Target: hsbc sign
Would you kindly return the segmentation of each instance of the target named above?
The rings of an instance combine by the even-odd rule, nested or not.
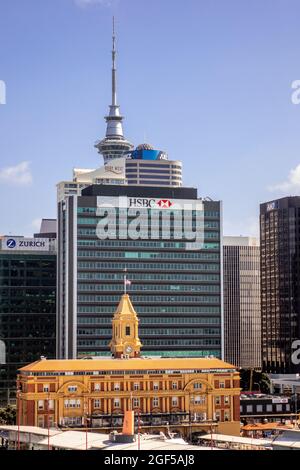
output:
[[[167,209],[176,210],[189,210],[193,209],[198,210],[203,210],[203,202],[199,200],[170,199],[164,198],[154,198],[134,197],[130,197],[122,196],[118,197],[98,196],[97,199],[97,206],[100,207],[130,208],[143,209],[154,209],[163,210]]]
[[[137,207],[150,208],[159,208],[163,209],[165,208],[169,208],[173,205],[172,201],[171,201],[167,199],[158,199],[138,198],[129,198],[129,207],[134,207],[139,208]]]

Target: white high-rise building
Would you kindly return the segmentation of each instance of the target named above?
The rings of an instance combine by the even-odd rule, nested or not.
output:
[[[243,368],[261,368],[261,319],[260,286],[260,249],[258,239],[251,237],[223,237],[223,244],[224,317],[224,360]]]

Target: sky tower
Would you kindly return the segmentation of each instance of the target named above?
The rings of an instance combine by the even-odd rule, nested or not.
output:
[[[119,158],[133,149],[135,147],[131,143],[124,138],[122,124],[123,118],[120,114],[120,108],[117,103],[116,82],[116,60],[115,37],[114,17],[113,16],[112,55],[112,101],[110,107],[109,113],[105,118],[107,125],[105,138],[96,142],[95,146],[100,154],[102,154],[104,159],[104,164],[113,159]]]

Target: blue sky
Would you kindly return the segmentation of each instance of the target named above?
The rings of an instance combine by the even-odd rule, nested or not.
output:
[[[110,101],[111,17],[116,16],[118,58],[118,98],[125,118],[124,127],[126,137],[137,145],[145,140],[158,148],[168,152],[170,158],[184,161],[184,185],[197,187],[200,195],[222,200],[224,205],[224,234],[251,235],[257,233],[259,203],[277,197],[300,194],[300,106],[292,103],[292,82],[300,78],[299,46],[300,42],[300,0],[4,0],[0,0],[0,79],[6,83],[6,104],[0,106],[0,234],[30,234],[35,231],[40,217],[56,217],[56,183],[71,177],[73,167],[98,167],[103,162],[92,145],[105,134],[104,118]]]

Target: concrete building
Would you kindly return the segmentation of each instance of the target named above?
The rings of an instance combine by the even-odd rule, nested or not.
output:
[[[266,419],[270,422],[279,422],[292,421],[296,420],[297,416],[293,411],[292,403],[290,397],[275,395],[268,395],[255,392],[246,394],[241,393],[240,402],[240,413],[242,421],[251,422],[265,422]]]
[[[215,432],[238,435],[240,430],[240,388],[239,375],[234,366],[215,358],[174,358],[142,357],[140,351],[142,346],[137,328],[138,318],[128,294],[123,294],[114,316],[110,346],[113,357],[93,357],[70,360],[50,360],[42,359],[22,368],[18,376],[18,422],[22,425],[45,427],[54,425],[67,426],[95,426],[106,433],[123,425],[124,411],[133,410],[139,415],[141,432],[151,429],[164,430],[167,422],[169,427],[184,435],[189,433],[210,430],[213,424]]]
[[[73,196],[59,203],[58,228],[58,279],[57,358],[75,358],[80,356],[105,354],[110,337],[112,316],[119,297],[123,290],[124,269],[128,270],[129,291],[139,311],[141,322],[140,334],[146,353],[161,355],[196,356],[209,356],[222,357],[221,264],[220,236],[222,215],[220,201],[198,199],[196,188],[170,188],[100,185],[93,185],[83,190],[82,196]],[[99,231],[106,220],[107,211],[114,212],[108,227],[108,231],[101,235]],[[131,232],[137,222],[140,217],[140,230]],[[190,217],[190,227],[183,227]]]
[[[287,197],[264,203],[260,205],[260,232],[261,254],[261,303],[262,325],[262,363],[264,371],[277,374],[300,373],[299,345],[300,335],[300,196]]]
[[[19,236],[4,236],[0,238],[0,293],[1,299],[0,322],[0,404],[13,403],[15,399],[17,369],[40,358],[42,355],[51,358],[55,358],[56,290],[56,242],[54,238],[45,238],[45,231],[40,237],[30,238]]]
[[[260,298],[260,250],[258,241],[255,238],[239,236],[241,237],[223,237],[223,265],[224,287],[224,359],[242,368],[261,368],[261,321]]]

